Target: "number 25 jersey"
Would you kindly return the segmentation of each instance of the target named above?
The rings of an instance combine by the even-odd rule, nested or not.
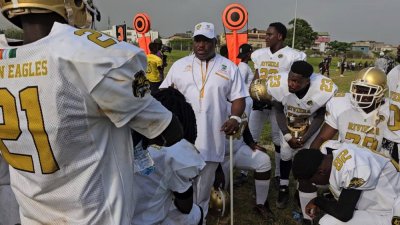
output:
[[[55,23],[49,35],[35,42],[15,48],[5,46],[1,47],[0,73],[0,107],[0,150],[4,158],[10,165],[11,185],[19,203],[22,224],[130,224],[133,210],[132,189],[133,184],[131,127],[149,138],[157,137],[168,125],[171,119],[171,114],[148,94],[145,76],[146,56],[134,46],[120,42],[98,32],[90,30],[78,30],[70,26]]]

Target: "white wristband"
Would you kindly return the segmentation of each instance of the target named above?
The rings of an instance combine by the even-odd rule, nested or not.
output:
[[[234,119],[235,120],[240,124],[242,121],[242,119],[238,116],[231,115],[229,118],[230,119]]]
[[[288,133],[284,135],[284,139],[286,142],[290,141],[293,137],[291,133]]]

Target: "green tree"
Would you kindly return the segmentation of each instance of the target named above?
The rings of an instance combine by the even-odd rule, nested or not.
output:
[[[9,28],[5,30],[4,33],[5,34],[7,38],[20,39],[20,40],[23,39],[23,31],[21,29],[13,28]]]
[[[341,42],[334,40],[336,41],[329,42],[328,45],[335,56],[339,55],[341,53],[345,53],[351,50],[352,44],[350,43],[345,42]]]
[[[310,48],[314,43],[318,36],[318,33],[313,31],[313,30],[311,26],[306,20],[299,18],[297,18],[296,22],[295,39],[294,48],[298,49],[303,50]],[[294,25],[294,19],[289,22],[289,23],[292,27],[288,29],[287,37],[285,41],[285,45],[291,46],[292,44]]]

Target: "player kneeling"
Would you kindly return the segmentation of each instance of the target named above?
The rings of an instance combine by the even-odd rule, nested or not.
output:
[[[332,224],[352,224],[356,225],[399,224],[400,208],[400,176],[397,163],[379,154],[373,152],[364,147],[358,145],[347,143],[337,144],[331,154],[324,155],[321,151],[308,149],[301,150],[295,155],[293,163],[293,174],[296,179],[315,185],[330,185],[330,189],[336,200],[329,200],[323,197],[316,197],[309,202],[306,207],[306,212],[311,218],[315,218],[320,210],[328,213],[320,219],[319,224],[323,225]]]
[[[170,147],[161,147],[152,145],[147,148],[155,164],[155,171],[148,175],[135,174],[135,191],[137,203],[133,219],[132,225],[154,224],[171,225],[193,225],[202,224],[203,213],[201,208],[193,203],[193,194],[192,179],[198,175],[205,164],[198,151],[193,145],[197,136],[196,121],[194,113],[190,105],[186,101],[184,96],[179,92],[171,87],[158,92],[154,97],[177,116],[183,126],[184,134],[184,139]],[[141,144],[146,147],[147,139],[143,138]],[[136,133],[133,139],[137,139]]]

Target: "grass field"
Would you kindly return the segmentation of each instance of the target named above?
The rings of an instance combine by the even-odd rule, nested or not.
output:
[[[275,207],[275,202],[277,198],[277,191],[272,180],[271,183],[268,198],[270,206],[276,218],[274,222],[268,222],[263,220],[253,209],[255,202],[254,180],[251,173],[249,173],[249,178],[247,183],[239,187],[234,189],[234,224],[237,225],[294,225],[298,224],[292,218],[292,210],[300,211],[296,203],[291,201],[288,207],[284,210],[280,210]],[[347,71],[344,73],[344,77],[340,77],[339,71],[337,71],[336,66],[337,58],[334,58],[330,70],[330,76],[334,82],[339,88],[339,92],[345,92],[349,91],[350,83],[356,73],[352,71]],[[272,151],[268,152],[272,162],[274,165],[274,156],[273,147],[271,147],[271,139],[270,135],[269,124],[265,124],[260,143]],[[171,64],[178,59],[188,55],[191,52],[183,51],[174,51],[170,54],[168,54],[168,67],[165,71],[166,75]],[[318,65],[322,58],[309,58],[308,62],[314,66],[314,71],[318,71]],[[217,225],[220,219],[209,216],[207,223],[209,225]],[[292,179],[291,184],[291,200],[292,200],[295,188],[295,183]],[[235,175],[236,176],[238,172],[236,170]],[[359,61],[356,58],[355,61]],[[272,170],[274,172],[274,166]]]

